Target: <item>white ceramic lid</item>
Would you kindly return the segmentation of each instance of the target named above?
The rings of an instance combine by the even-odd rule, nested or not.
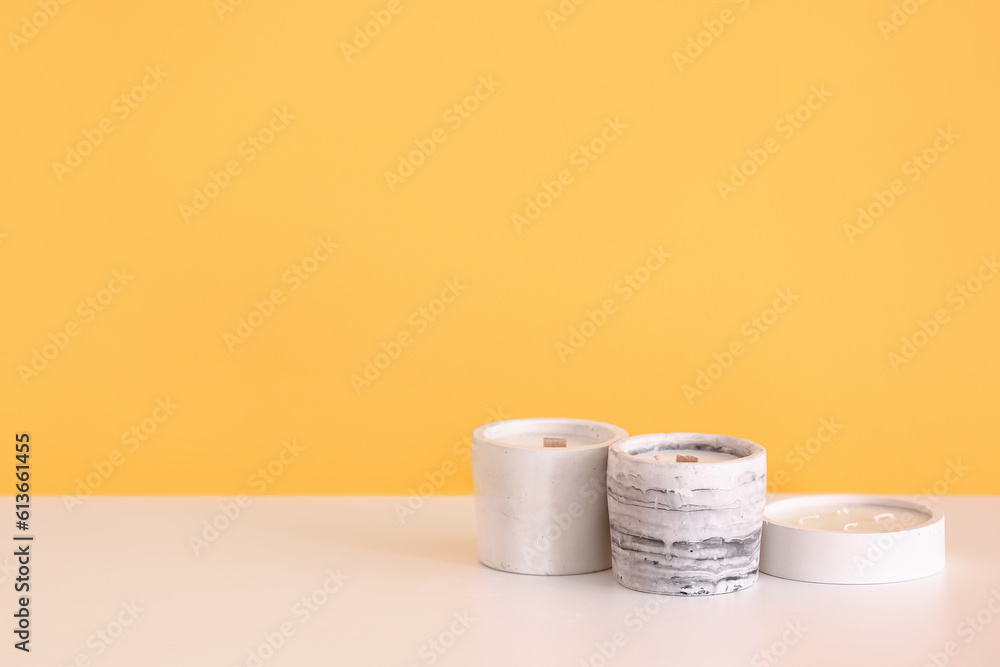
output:
[[[941,571],[945,565],[945,526],[943,513],[917,503],[896,498],[864,495],[809,495],[770,502],[765,508],[759,571],[776,577],[816,583],[861,584],[900,582],[929,576]]]

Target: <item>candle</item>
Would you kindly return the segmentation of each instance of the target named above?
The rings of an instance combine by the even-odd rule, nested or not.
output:
[[[629,437],[613,444],[609,451],[607,486],[614,574],[621,585],[644,592],[678,595],[704,595],[732,592],[751,586],[756,580],[766,487],[766,452],[759,444],[735,437],[692,433],[663,433]],[[677,457],[697,458],[697,462],[677,461]]]
[[[577,574],[607,569],[611,564],[606,485],[608,446],[628,434],[622,429],[607,423],[578,419],[513,419],[480,426],[473,432],[472,447],[473,480],[476,498],[479,558],[484,565],[503,571],[530,574]]]
[[[588,446],[601,443],[599,438],[576,437],[571,434],[560,433],[557,431],[549,433],[518,433],[502,434],[497,437],[497,441],[507,445],[536,448],[549,447],[560,447],[575,448]]]
[[[941,513],[910,501],[888,497],[845,495],[820,495],[790,498],[773,502],[765,507],[760,569],[769,575],[802,581],[837,584],[869,584],[905,581],[932,575],[945,567],[944,517]]]
[[[708,450],[688,449],[664,449],[666,450],[650,451],[637,455],[638,458],[651,459],[665,463],[710,463],[733,460],[739,458],[729,453]],[[684,457],[680,460],[676,457]]]
[[[846,504],[829,504],[805,507],[791,505],[768,513],[768,518],[775,522],[794,527],[818,530],[827,530],[845,532],[870,533],[890,532],[913,527],[926,523],[931,517],[930,513],[922,510],[890,505],[863,503],[850,503]]]

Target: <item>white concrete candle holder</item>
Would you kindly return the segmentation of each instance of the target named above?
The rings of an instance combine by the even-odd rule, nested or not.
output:
[[[483,564],[495,569],[523,574],[556,575],[578,574],[603,570],[611,566],[606,480],[608,447],[612,442],[628,437],[625,430],[607,423],[586,420],[554,419],[515,419],[486,424],[475,429],[472,440],[472,463],[477,515],[479,558]]]
[[[614,574],[620,585],[643,592],[677,595],[706,595],[732,592],[751,586],[757,578],[766,488],[766,453],[762,445],[736,437],[691,433],[662,433],[629,437],[611,445],[608,466],[608,497]],[[697,458],[696,462],[677,462],[677,458]]]
[[[871,584],[901,582],[933,575],[945,568],[945,522],[943,514],[914,502],[888,497],[856,495],[817,495],[775,501],[766,506],[760,567],[768,575],[809,582],[840,584]]]

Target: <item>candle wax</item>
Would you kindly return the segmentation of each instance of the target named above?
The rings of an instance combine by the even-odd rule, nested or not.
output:
[[[672,449],[665,449],[667,450],[653,451],[636,455],[640,458],[647,459],[655,459],[656,454],[660,456],[659,462],[677,463],[676,459],[677,455],[688,456],[693,456],[698,458],[697,463],[708,463],[733,460],[738,457],[727,453],[708,450]]]
[[[498,442],[514,445],[534,447],[549,449],[563,449],[588,446],[599,444],[602,440],[576,437],[561,433],[521,433],[517,434],[506,435],[498,438]],[[567,442],[565,447],[544,447],[544,438],[556,438],[563,439]]]
[[[849,504],[847,505],[819,505],[812,507],[794,507],[787,510],[768,514],[769,519],[789,526],[828,531],[868,533],[891,532],[913,528],[926,522],[930,517],[929,513],[910,508],[868,504]]]

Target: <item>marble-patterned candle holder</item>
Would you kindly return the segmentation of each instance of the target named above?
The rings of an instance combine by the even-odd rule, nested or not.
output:
[[[613,442],[628,436],[625,430],[607,423],[576,419],[515,419],[486,424],[475,429],[472,439],[472,463],[477,515],[479,559],[485,566],[508,572],[542,575],[569,575],[605,570],[611,566],[606,480],[608,447]]]
[[[608,466],[608,497],[614,574],[620,585],[643,592],[677,595],[707,595],[734,592],[750,586],[757,580],[766,486],[766,450],[759,444],[735,437],[692,433],[662,433],[629,437],[611,445]],[[675,450],[704,452],[700,462],[676,462]]]

